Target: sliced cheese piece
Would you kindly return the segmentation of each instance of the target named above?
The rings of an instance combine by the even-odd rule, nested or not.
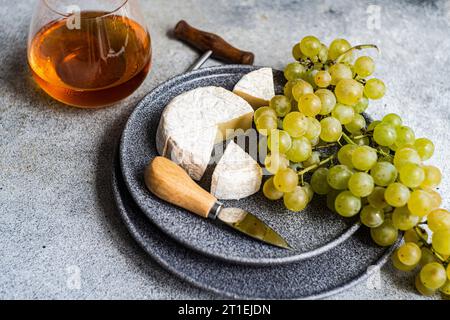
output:
[[[210,160],[212,151],[215,144],[223,141],[232,136],[236,129],[248,130],[252,127],[253,109],[245,100],[224,88],[216,87],[202,87],[183,93],[172,100],[165,109],[161,117],[156,138],[157,149],[159,154],[172,160],[184,168],[193,179],[200,181]]]
[[[239,146],[235,143],[232,140],[227,147],[221,159],[216,167],[212,177],[211,192],[216,198],[224,200],[238,200],[252,195],[259,191],[261,186],[263,171],[257,162]]]
[[[264,106],[268,106],[271,99],[275,96],[275,92],[273,74],[273,70],[270,68],[264,68],[251,72],[243,77],[236,85],[233,91],[236,94],[242,97],[252,105],[254,109],[257,109]]]

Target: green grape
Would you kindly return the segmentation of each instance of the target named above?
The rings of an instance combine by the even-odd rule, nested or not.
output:
[[[321,50],[320,50],[318,55],[319,61],[321,61],[323,63],[327,62],[328,58],[328,47],[326,45],[322,44],[321,46]]]
[[[404,185],[400,183],[393,183],[388,186],[385,193],[385,197],[386,201],[390,206],[398,208],[401,207],[406,206],[410,197],[410,190]]]
[[[266,181],[263,187],[263,193],[267,199],[274,201],[281,199],[283,197],[284,193],[277,190],[274,185],[273,181],[273,177],[270,178],[270,179]]]
[[[426,189],[432,189],[437,187],[441,184],[442,178],[442,174],[438,167],[430,166],[425,166],[423,167],[424,173],[424,179],[420,186],[421,188]]]
[[[409,230],[416,226],[420,221],[420,218],[416,216],[411,215],[411,214],[406,206],[404,207],[400,207],[395,209],[392,215],[392,220],[395,227],[400,230],[404,231]]]
[[[413,243],[405,243],[405,244],[401,246],[398,250],[397,254],[400,262],[405,265],[410,266],[415,266],[420,262],[421,258],[421,250],[419,246],[417,244]]]
[[[337,190],[346,190],[348,186],[348,183],[353,173],[347,166],[343,165],[338,165],[329,169],[328,174],[327,180],[329,185],[334,189]]]
[[[424,266],[420,272],[420,280],[423,285],[427,288],[432,290],[436,290],[443,286],[447,280],[446,271],[443,265],[437,262],[433,262]]]
[[[410,128],[406,126],[401,126],[396,129],[397,133],[396,148],[400,148],[407,145],[414,145],[415,141],[415,135],[414,131]]]
[[[433,290],[428,288],[423,285],[420,279],[420,274],[418,274],[415,279],[415,286],[418,292],[424,296],[431,296],[435,294],[437,290]]]
[[[435,251],[442,255],[449,256],[450,254],[450,229],[447,229],[443,230],[439,230],[433,234],[432,240],[432,244]]]
[[[278,126],[278,122],[276,117],[275,119],[272,115],[266,114],[259,117],[256,123],[256,127],[259,133],[266,136],[269,135],[270,131],[277,130]]]
[[[344,145],[338,152],[338,158],[339,162],[343,165],[345,165],[350,168],[353,168],[352,157],[354,151],[356,150],[357,146],[352,144],[346,144],[348,145]]]
[[[406,163],[401,167],[399,171],[400,177],[400,181],[406,186],[410,188],[416,188],[418,187],[424,182],[425,178],[425,172],[420,165],[413,163]]]
[[[331,142],[335,142],[339,140],[342,134],[342,126],[340,122],[336,118],[332,117],[328,117],[320,121],[321,127],[321,132],[320,137],[323,141],[331,143]]]
[[[417,150],[417,151],[420,156],[424,161],[429,159],[434,155],[435,147],[433,143],[433,142],[428,139],[424,138],[420,138],[415,141],[414,146],[415,150]]]
[[[350,106],[345,105],[341,104],[338,103],[332,112],[332,116],[335,118],[343,125],[349,124],[353,120],[355,116],[355,112],[353,108]]]
[[[394,157],[394,164],[397,169],[399,169],[403,166],[408,163],[421,164],[421,159],[417,151],[411,148],[402,148],[398,150],[397,150]]]
[[[405,231],[404,236],[404,241],[407,242],[413,242],[417,244],[419,244],[421,241],[419,237],[414,229],[410,229],[410,230]]]
[[[337,197],[335,201],[335,208],[336,210],[341,216],[346,217],[352,217],[356,215],[360,212],[362,204],[360,198],[354,195],[350,192],[349,191],[345,191],[340,193]]]
[[[359,102],[363,96],[363,92],[364,88],[359,82],[353,79],[341,79],[337,84],[335,90],[335,94],[338,102],[346,105],[353,106]],[[355,110],[352,108],[353,112]]]
[[[449,296],[450,294],[450,280],[447,280],[445,284],[438,290],[445,295]]]
[[[391,220],[387,219],[386,219],[381,226],[374,228],[371,229],[371,236],[375,243],[383,247],[391,246],[392,245],[397,241],[399,234],[398,230],[394,227]]]
[[[375,121],[374,121],[370,123],[367,129],[367,132],[371,132],[374,131],[375,128],[380,124],[381,124],[381,121],[377,121],[379,120]]]
[[[385,193],[386,189],[381,187],[375,187],[375,188],[371,195],[369,195],[367,199],[368,199],[369,204],[375,208],[379,209],[383,209],[387,207],[389,205],[388,204],[385,199]]]
[[[321,88],[327,88],[331,83],[332,78],[331,77],[330,73],[328,71],[324,71],[322,70],[317,73],[314,78],[315,82],[316,85]]]
[[[357,169],[361,171],[367,171],[373,168],[376,164],[378,159],[377,152],[372,148],[368,146],[359,146],[354,151],[352,156],[352,160],[353,166]]]
[[[361,222],[366,226],[370,228],[375,228],[381,226],[383,223],[385,218],[384,211],[381,209],[374,208],[374,207],[370,205],[366,205],[362,210],[360,216]]]
[[[351,45],[350,44],[347,40],[343,39],[335,39],[331,44],[329,48],[329,59],[334,60],[335,60],[345,53],[351,49]]]
[[[399,259],[399,249],[396,249],[391,257],[391,260],[395,268],[401,271],[408,272],[414,270],[416,266],[415,265],[411,266],[406,265],[402,263]]]
[[[322,45],[320,41],[316,37],[312,36],[308,36],[304,38],[303,38],[301,42],[300,43],[300,48],[302,53],[306,56],[310,58],[317,56],[322,48]]]
[[[381,80],[377,79],[371,79],[369,80],[368,80],[364,88],[364,93],[366,97],[373,100],[377,100],[383,98],[386,92],[386,88],[384,83]]]
[[[433,204],[433,208],[436,209],[440,207],[442,203],[442,198],[440,194],[436,191],[434,190],[426,189],[426,190],[431,197],[432,199]]]
[[[287,169],[282,169],[277,172],[274,177],[274,182],[273,180],[274,185],[277,190],[285,193],[292,192],[293,192],[298,185],[299,181],[299,178],[296,172],[290,168],[285,168]]]
[[[299,101],[302,96],[306,94],[313,93],[314,93],[314,89],[313,89],[312,85],[307,82],[303,80],[299,80],[293,85],[292,90],[292,94],[295,100],[298,101]]]
[[[313,199],[314,195],[314,191],[311,185],[310,184],[305,182],[303,186],[302,187],[306,194],[307,194],[309,201],[310,203]]]
[[[370,173],[373,178],[376,185],[379,186],[386,187],[396,181],[398,176],[398,172],[394,165],[388,162],[382,161],[383,162],[379,162],[371,169]]]
[[[427,219],[428,227],[429,227],[431,231],[436,232],[438,231],[450,229],[450,212],[446,210],[442,209],[436,209],[431,212],[428,216],[428,221]]]
[[[368,137],[364,137],[360,138],[361,137],[355,137],[353,134],[351,137],[357,146],[369,146],[370,144],[370,139]]]
[[[353,79],[353,74],[351,69],[347,65],[339,63],[332,66],[328,70],[332,78],[331,84],[333,85],[337,85],[341,80],[346,79]]]
[[[421,250],[421,256],[420,265],[423,266],[433,262],[438,262],[438,260],[434,253],[428,248],[426,247],[422,247]],[[415,233],[415,232],[413,229],[412,231]]]
[[[294,138],[298,138],[304,136],[306,133],[308,129],[309,123],[306,116],[299,112],[291,112],[284,118],[283,123],[283,127],[285,131],[289,133],[290,136]]]
[[[320,161],[320,152],[316,151],[314,151],[308,159],[303,162],[303,164],[305,168],[310,167],[315,165],[319,165]]]
[[[354,134],[359,134],[366,126],[366,122],[365,118],[361,115],[360,114],[356,114],[351,122],[346,125],[345,126],[346,130],[351,133]]]
[[[321,102],[321,110],[319,114],[322,115],[326,115],[330,114],[333,110],[336,104],[336,98],[332,91],[325,89],[320,89],[315,92],[315,94],[320,98]]]
[[[307,116],[312,117],[314,117],[320,113],[322,107],[320,98],[311,92],[310,94],[306,94],[302,96],[298,102],[298,106],[300,111]]]
[[[375,64],[372,58],[368,56],[362,56],[355,61],[354,68],[355,71],[360,77],[365,78],[373,74],[375,70]]]
[[[307,206],[309,202],[309,198],[307,194],[303,188],[299,186],[296,186],[292,192],[285,193],[283,198],[286,208],[294,212],[299,212],[305,209]]]
[[[291,148],[293,144],[292,138],[291,137],[286,131],[280,130],[273,130],[270,134],[268,138],[268,146],[269,150],[273,153],[279,153],[284,154],[288,152]]]
[[[284,87],[284,89],[283,91],[285,96],[292,100],[293,98],[294,100],[293,93],[293,87],[297,84],[304,80],[295,80],[293,81],[288,81]]]
[[[358,103],[353,106],[354,109],[356,113],[361,114],[366,111],[369,105],[369,101],[366,97],[362,97],[358,102]]]
[[[321,126],[319,121],[314,117],[307,117],[308,121],[308,129],[305,135],[306,138],[311,141],[311,140],[315,140],[316,138],[320,137],[321,130]]]
[[[408,202],[408,208],[412,214],[420,217],[424,217],[428,215],[433,209],[433,201],[431,197],[426,191],[420,190],[416,190],[411,193],[411,194],[410,198]]]
[[[358,197],[366,197],[370,195],[373,191],[375,186],[374,185],[374,181],[372,177],[368,174],[363,172],[359,172],[352,175],[348,182],[348,187],[352,194]]]
[[[258,119],[262,116],[265,115],[269,115],[276,119],[277,118],[277,114],[275,110],[269,107],[262,107],[258,109],[257,109],[254,114],[254,120],[256,125]]]
[[[374,131],[374,135],[373,135],[375,142],[381,146],[390,146],[394,144],[396,142],[397,138],[397,133],[396,128],[392,126],[384,123],[383,121],[382,123],[377,126],[376,127]]]
[[[313,147],[318,146],[320,143],[320,137],[318,137],[315,139],[310,140]]]
[[[391,126],[395,128],[401,127],[403,123],[403,122],[402,118],[399,115],[392,113],[385,116],[382,121],[383,123]]]
[[[325,195],[329,193],[331,189],[329,185],[327,180],[328,174],[328,169],[324,168],[318,168],[313,174],[311,180],[311,185],[314,192],[320,195]]]
[[[271,99],[269,107],[276,111],[278,117],[285,117],[291,110],[292,106],[290,101],[287,97],[280,95],[276,95]]]
[[[311,156],[312,152],[312,147],[310,141],[305,137],[302,137],[298,138],[293,138],[291,147],[287,153],[287,158],[292,162],[299,163],[297,162],[302,162],[306,160]]]
[[[447,271],[446,269],[447,275],[447,277],[450,281],[450,263],[447,267]]]
[[[327,195],[327,206],[332,212],[336,212],[335,205],[335,201],[337,197],[340,193],[341,192],[333,189],[331,189],[331,190]]]
[[[301,43],[299,43],[295,45],[292,50],[292,55],[294,58],[294,59],[298,61],[298,60],[302,59],[303,55],[301,51],[300,44]]]
[[[289,161],[286,156],[287,155],[274,153],[273,154],[269,154],[265,159],[264,164],[265,162],[265,167],[270,173],[275,174],[282,169],[286,169],[289,165]]]
[[[298,62],[294,62],[287,65],[284,72],[285,78],[289,81],[297,80],[302,78],[306,72],[306,68],[301,64]]]

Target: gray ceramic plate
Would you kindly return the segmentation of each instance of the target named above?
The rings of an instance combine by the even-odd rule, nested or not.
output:
[[[387,249],[378,247],[374,245],[366,228],[362,228],[355,235],[345,242],[316,257],[293,263],[276,266],[245,266],[220,261],[200,254],[185,247],[168,237],[147,219],[134,202],[126,187],[122,178],[119,165],[114,165],[115,171],[113,175],[113,188],[120,215],[132,235],[142,248],[162,266],[185,281],[202,288],[232,298],[267,299],[313,299],[323,298],[344,290],[366,279],[378,270],[388,259],[395,247]]]
[[[159,86],[141,101],[127,123],[122,138],[120,150],[120,161],[126,184],[134,200],[151,221],[169,236],[186,246],[204,254],[230,262],[249,264],[280,264],[309,258],[324,252],[345,241],[358,230],[359,224],[354,220],[343,219],[326,208],[325,200],[318,198],[302,213],[292,213],[285,209],[282,202],[273,203],[264,198],[261,192],[251,197],[238,201],[226,201],[226,205],[240,207],[254,213],[280,233],[296,250],[292,251],[276,248],[241,235],[225,226],[201,218],[161,201],[148,192],[145,186],[143,177],[145,168],[151,160],[158,155],[155,144],[155,136],[161,114],[165,107],[173,98],[182,93],[201,86],[219,86],[230,89],[247,73],[256,69],[256,67],[236,65],[207,68],[179,76]],[[282,72],[275,72],[276,91],[281,93],[284,82]],[[209,189],[209,183],[213,167],[209,169],[201,184],[205,189]]]

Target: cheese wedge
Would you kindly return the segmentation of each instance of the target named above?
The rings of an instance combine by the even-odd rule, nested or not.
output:
[[[160,155],[168,158],[181,166],[195,180],[200,180],[204,173],[210,160],[212,151],[215,144],[223,141],[233,136],[235,129],[247,130],[251,128],[254,110],[245,100],[224,88],[216,87],[202,87],[184,93],[176,97],[167,105],[161,117],[156,138],[157,149]]]
[[[275,92],[273,74],[273,70],[270,68],[264,68],[251,72],[243,77],[236,85],[233,91],[236,94],[240,96],[250,103],[255,110],[259,108],[264,106],[268,106],[271,99],[275,96]]]
[[[257,162],[239,146],[235,143],[232,140],[227,147],[221,159],[216,167],[212,177],[211,192],[216,198],[224,200],[238,200],[252,195],[259,191],[261,186],[263,171]]]

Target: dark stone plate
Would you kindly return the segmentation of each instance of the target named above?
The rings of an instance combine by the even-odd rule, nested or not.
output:
[[[136,203],[151,221],[161,230],[180,243],[203,254],[230,262],[246,264],[280,264],[309,258],[327,251],[346,240],[360,228],[356,221],[342,218],[328,210],[324,199],[317,197],[307,209],[300,213],[292,213],[285,209],[282,202],[270,202],[260,193],[239,201],[226,201],[225,205],[243,208],[255,214],[281,234],[296,250],[291,251],[276,248],[254,240],[218,223],[202,219],[186,211],[165,203],[148,192],[144,183],[144,171],[151,159],[158,155],[155,144],[156,131],[162,111],[173,98],[182,93],[195,88],[205,86],[219,86],[231,90],[243,76],[258,67],[237,65],[206,68],[179,76],[159,86],[141,101],[127,123],[123,135],[120,148],[120,159],[126,185]],[[282,72],[278,71],[275,75],[276,90],[281,93],[284,83]],[[213,167],[209,169],[200,184],[209,191],[209,183]]]
[[[145,251],[163,267],[180,278],[194,285],[227,297],[249,299],[316,299],[323,298],[347,289],[370,277],[376,282],[378,278],[377,273],[383,264],[387,261],[395,246],[388,249],[379,247],[373,244],[368,229],[362,228],[345,242],[316,257],[292,263],[274,266],[247,266],[225,262],[202,255],[183,246],[169,237],[147,219],[145,215],[134,202],[123,181],[117,159],[113,174],[113,189],[120,216],[134,238]]]

